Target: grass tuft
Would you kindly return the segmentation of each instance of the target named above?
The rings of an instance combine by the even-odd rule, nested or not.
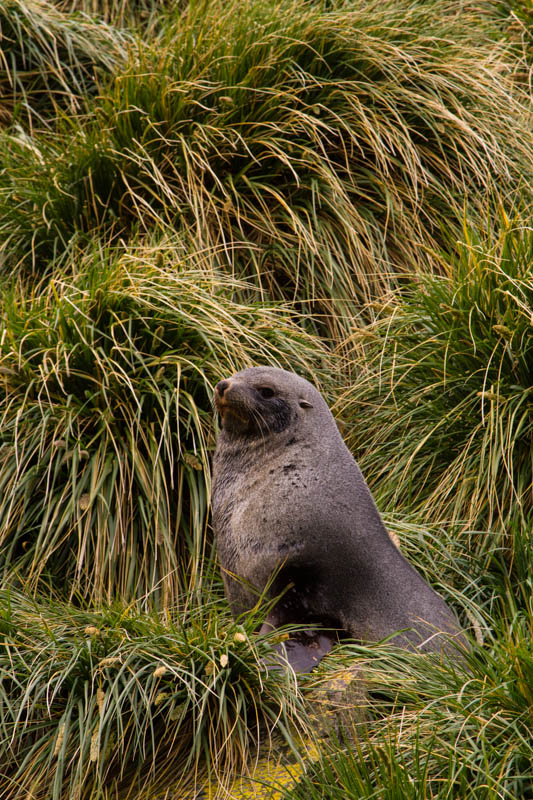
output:
[[[164,787],[193,792],[197,783],[245,768],[261,742],[268,750],[273,733],[281,743],[297,727],[305,731],[305,714],[291,673],[283,671],[267,672],[265,662],[272,650],[268,638],[254,639],[250,625],[236,625],[215,598],[185,616],[169,613],[165,622],[120,603],[90,612],[52,601],[34,600],[13,592],[0,594],[0,604],[4,610],[0,623],[0,736],[2,749],[1,782],[9,797],[31,797],[35,800],[63,800],[118,796],[153,796]]]
[[[128,0],[54,0],[54,4],[61,12],[68,13],[77,12],[94,18],[101,19],[112,26],[133,31],[146,29],[152,26],[161,27],[161,18],[164,18],[167,4],[166,0]]]
[[[254,362],[285,366],[312,378],[326,369],[329,357],[320,341],[302,330],[292,307],[265,305],[254,288],[218,274],[200,261],[176,260],[175,249],[140,247],[124,253],[95,246],[94,250],[30,291],[19,280],[5,294],[2,307],[3,333],[0,345],[0,375],[4,389],[0,406],[0,569],[5,580],[16,574],[27,591],[35,591],[42,580],[67,593],[101,601],[120,597],[125,601],[151,593],[164,605],[175,602],[177,593],[198,588],[205,551],[209,488],[209,451],[212,446],[212,388],[217,381]]]
[[[390,3],[296,3],[292,0],[248,0],[245,12],[242,3],[192,3],[152,45],[141,41],[125,69],[106,85],[94,107],[94,117],[48,141],[40,140],[25,148],[14,138],[6,143],[3,199],[0,203],[0,223],[17,258],[32,259],[41,271],[52,253],[81,231],[114,230],[115,234],[170,226],[186,232],[197,251],[217,249],[220,265],[234,274],[253,277],[271,297],[315,299],[342,318],[355,304],[387,291],[405,269],[435,267],[427,251],[443,241],[442,229],[454,229],[467,194],[473,208],[494,184],[510,188],[530,172],[530,130],[524,126],[522,99],[511,83],[512,57],[495,41],[489,17],[467,3],[457,15],[455,2],[416,5],[400,0]]]
[[[496,638],[470,655],[466,670],[453,663],[439,663],[426,657],[379,647],[353,650],[351,658],[358,658],[368,692],[367,725],[358,727],[354,741],[347,748],[338,742],[323,743],[317,763],[309,765],[306,777],[281,796],[297,800],[336,800],[373,798],[417,800],[422,796],[431,800],[459,797],[469,800],[527,800],[533,788],[531,727],[533,723],[533,662],[530,645],[532,616],[530,607],[528,614],[515,621],[508,639],[501,630]]]
[[[0,5],[0,123],[6,125],[14,121],[39,127],[51,122],[60,110],[71,115],[86,109],[89,97],[95,95],[97,88],[97,76],[114,71],[125,62],[127,48],[132,38],[99,20],[90,17],[86,14],[62,13],[51,3],[40,0],[5,0]]]
[[[349,441],[360,457],[364,471],[378,489],[384,504],[407,507],[435,521],[448,519],[462,521],[469,527],[504,531],[514,522],[523,528],[533,508],[533,463],[531,458],[533,430],[533,340],[531,322],[533,315],[533,230],[519,221],[503,219],[499,235],[477,238],[469,229],[447,276],[422,278],[374,325],[352,338],[365,350],[368,360],[361,370],[359,360],[352,387],[347,391],[345,412],[351,421]],[[476,545],[483,549],[481,538]]]

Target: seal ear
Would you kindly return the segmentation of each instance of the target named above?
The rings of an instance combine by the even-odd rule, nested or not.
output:
[[[308,401],[302,398],[300,398],[299,401],[299,406],[303,408],[311,408],[313,407],[311,403]]]

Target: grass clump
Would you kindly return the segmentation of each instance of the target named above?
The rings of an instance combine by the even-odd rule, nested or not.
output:
[[[530,133],[521,125],[522,108],[505,77],[513,68],[503,49],[494,43],[488,19],[467,3],[458,16],[455,3],[358,3],[308,4],[249,0],[245,12],[241,3],[193,3],[153,46],[142,42],[126,69],[107,87],[94,107],[96,121],[81,125],[76,134],[21,150],[16,142],[7,147],[4,199],[0,204],[0,227],[9,232],[11,250],[24,257],[44,258],[77,232],[112,227],[116,232],[171,225],[187,232],[196,249],[217,248],[222,266],[253,277],[273,296],[315,298],[342,315],[358,301],[381,293],[394,283],[393,271],[428,266],[427,250],[441,240],[442,227],[454,226],[466,192],[473,203],[495,182],[504,185],[530,170]]]
[[[50,270],[55,269],[56,258],[63,258],[78,244],[90,246],[91,241],[100,235],[103,242],[108,242],[112,235],[122,232],[123,223],[112,207],[112,198],[115,192],[120,197],[124,191],[123,183],[114,163],[109,145],[101,142],[99,134],[95,130],[90,134],[79,130],[67,138],[56,133],[42,133],[39,137],[31,136],[19,129],[0,136],[0,231],[2,238],[0,249],[0,269],[4,274],[17,272],[24,265],[24,272],[32,271],[39,279]],[[62,121],[61,128],[72,130],[72,124]]]
[[[4,0],[0,6],[0,124],[9,124],[14,121],[39,127],[50,122],[60,110],[71,115],[86,109],[89,97],[97,92],[97,75],[112,72],[125,62],[129,37],[102,22],[83,14],[62,13],[51,4],[42,0]]]
[[[532,617],[530,611],[514,623],[512,638],[505,639],[504,631],[483,650],[477,650],[468,658],[468,670],[449,663],[439,664],[426,657],[390,651],[377,647],[359,655],[369,694],[368,721],[365,732],[359,727],[355,742],[348,749],[333,743],[323,747],[318,760],[296,786],[282,796],[297,800],[336,800],[368,798],[399,798],[441,800],[451,797],[460,797],[466,800],[527,800],[533,788],[533,749],[530,732],[533,721],[533,662],[530,645]]]
[[[317,338],[303,332],[291,307],[264,304],[254,288],[221,275],[198,259],[192,264],[178,258],[173,248],[141,247],[124,252],[96,248],[30,291],[19,281],[3,296],[0,371],[3,389],[0,407],[0,570],[5,580],[16,574],[26,590],[35,591],[41,581],[52,581],[56,589],[96,601],[129,600],[151,592],[164,605],[175,602],[178,593],[200,585],[208,507],[212,386],[218,381],[248,364],[265,363],[288,367],[311,377],[327,368],[326,350]]]
[[[504,19],[506,33],[511,42],[516,42],[520,47],[522,51],[527,69],[525,71],[525,80],[528,81],[527,74],[531,66],[533,59],[533,4],[532,0],[501,0],[497,4],[496,8]]]
[[[499,236],[477,237],[469,231],[447,276],[422,279],[372,327],[364,332],[368,361],[348,391],[351,446],[359,452],[364,471],[378,488],[384,504],[400,505],[434,520],[456,519],[473,528],[505,530],[514,520],[518,527],[526,525],[533,508],[533,469],[531,445],[533,434],[533,327],[533,230],[521,222],[504,219]]]
[[[116,27],[132,30],[142,29],[152,23],[156,26],[160,24],[160,19],[165,13],[166,2],[161,0],[53,0],[56,7],[63,12],[69,13],[76,12],[102,19],[107,23]]]
[[[121,604],[91,612],[53,601],[33,601],[16,593],[2,593],[0,625],[0,781],[6,796],[58,800],[121,796],[150,797],[163,787],[193,791],[195,783],[232,769],[241,769],[261,741],[267,745],[274,730],[282,741],[295,726],[305,726],[305,716],[291,675],[285,671],[267,672],[264,661],[272,650],[267,637],[254,641],[251,628],[235,624],[214,598],[178,621],[171,614],[165,622]]]

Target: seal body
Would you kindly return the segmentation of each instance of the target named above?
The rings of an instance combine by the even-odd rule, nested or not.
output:
[[[268,617],[267,627],[293,623],[309,627],[309,632],[290,644],[287,653],[297,669],[310,669],[332,645],[326,629],[339,631],[342,636],[364,641],[377,641],[393,635],[395,645],[440,651],[460,627],[451,609],[406,560],[391,541],[361,471],[343,441],[330,410],[319,392],[307,380],[284,370],[267,367],[248,368],[217,384],[214,399],[222,421],[213,464],[212,514],[218,553],[229,601],[236,616],[253,608],[262,592],[279,599]]]

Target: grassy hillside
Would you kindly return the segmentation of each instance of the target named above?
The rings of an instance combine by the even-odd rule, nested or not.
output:
[[[11,800],[192,798],[208,786],[208,796],[339,798],[533,798],[533,568],[533,327],[532,148],[530,80],[531,9],[526,2],[299,0],[202,0],[167,5],[151,0],[0,0],[0,777],[0,795]],[[402,551],[457,612],[474,645],[467,663],[440,663],[384,645],[342,645],[309,676],[267,668],[277,636],[255,637],[265,604],[245,619],[231,620],[216,562],[209,516],[210,459],[217,433],[211,398],[215,382],[252,363],[282,366],[311,379],[327,398]],[[242,771],[250,778],[245,790],[232,785]],[[334,689],[348,675],[352,693]]]

